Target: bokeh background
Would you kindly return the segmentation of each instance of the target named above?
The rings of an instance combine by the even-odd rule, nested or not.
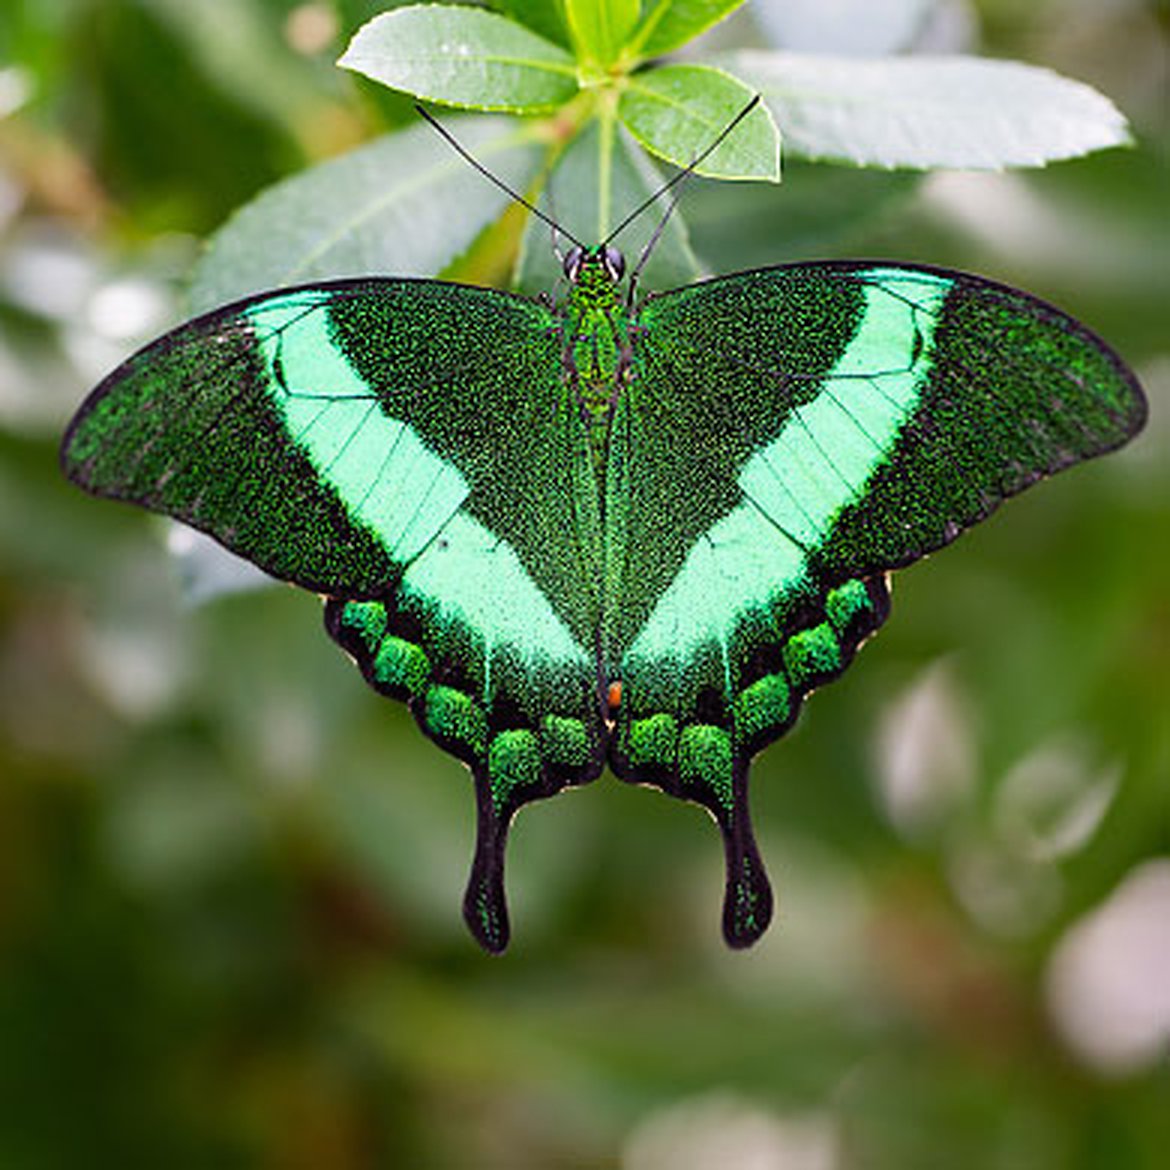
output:
[[[974,269],[1054,299],[1103,333],[1139,370],[1152,400],[1150,428],[1129,450],[1032,491],[952,549],[899,575],[892,619],[845,678],[810,701],[797,730],[756,762],[753,793],[759,834],[779,895],[778,922],[750,954],[730,954],[718,938],[721,860],[717,834],[700,811],[609,780],[524,811],[513,835],[509,874],[515,942],[502,960],[481,955],[464,931],[458,911],[473,835],[471,788],[464,770],[424,741],[402,708],[377,697],[322,633],[317,599],[280,587],[192,603],[162,522],[68,489],[55,468],[56,438],[85,391],[135,346],[183,317],[182,284],[203,237],[266,184],[408,120],[408,104],[332,67],[347,34],[381,6],[356,0],[4,0],[0,12],[0,1167],[540,1168],[823,1170],[851,1167],[1152,1167],[1165,1165],[1170,1133],[1170,13],[1157,0],[998,0],[945,6],[978,50],[1053,67],[1106,91],[1132,119],[1136,146],[1026,174],[905,176],[791,165],[782,190],[696,183],[685,204],[696,247],[715,271],[815,255],[899,256]],[[767,31],[742,20],[719,35],[740,44]]]

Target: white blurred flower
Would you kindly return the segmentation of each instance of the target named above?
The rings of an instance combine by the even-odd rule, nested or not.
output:
[[[1093,836],[1113,800],[1121,779],[1121,767],[1115,763],[1098,765],[1093,746],[1074,734],[1050,739],[1017,763],[1005,776],[997,791],[994,813],[997,835],[1020,856],[1039,862],[1061,859],[1081,849]]]
[[[621,1170],[824,1170],[832,1170],[840,1164],[836,1127],[830,1117],[819,1113],[783,1116],[731,1094],[715,1094],[684,1101],[650,1115],[629,1137],[622,1152]]]
[[[1088,1065],[1106,1074],[1124,1075],[1166,1060],[1170,1052],[1170,858],[1159,858],[1135,868],[1105,902],[1072,926],[1054,951],[1046,977],[1048,1004],[1054,1023],[1071,1049]]]
[[[890,822],[905,836],[913,838],[935,830],[969,799],[976,781],[973,737],[967,705],[946,662],[935,662],[913,680],[884,710],[879,725],[876,752],[879,799]]]

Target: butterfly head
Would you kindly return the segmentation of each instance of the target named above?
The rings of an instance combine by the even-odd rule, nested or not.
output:
[[[584,282],[601,280],[610,285],[615,284],[622,279],[625,271],[625,260],[621,251],[612,245],[604,244],[589,248],[576,245],[564,256],[563,267],[566,278],[575,286]]]

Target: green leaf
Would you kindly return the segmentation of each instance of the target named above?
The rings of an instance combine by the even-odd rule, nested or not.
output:
[[[565,47],[569,47],[569,38],[564,18],[564,9],[563,0],[495,0],[493,6],[517,22],[531,29],[548,40]]]
[[[572,98],[578,90],[574,59],[560,47],[500,15],[483,10],[441,5],[417,5],[381,14],[359,29],[337,64],[420,98],[468,108],[517,112],[536,112],[553,108]]]
[[[1013,62],[960,57],[915,57],[869,60],[744,51],[719,56],[719,63],[761,92],[783,130],[788,148],[808,157],[887,167],[998,169],[1011,166],[1034,166],[1128,142],[1127,123],[1113,103],[1092,88],[1044,69]]]
[[[939,8],[939,0],[834,0],[833,4],[820,0],[785,0],[781,3],[764,3],[753,6],[753,16],[772,42],[787,50],[811,53],[869,56],[883,56],[903,50],[920,34],[933,9]]]
[[[657,0],[647,12],[632,43],[642,57],[659,56],[677,49],[723,19],[743,4],[744,0]]]
[[[509,198],[475,172],[429,126],[419,125],[380,139],[274,186],[243,208],[215,236],[195,272],[190,293],[192,311],[199,312],[258,290],[335,277],[380,274],[433,276],[453,263],[507,206]],[[506,117],[461,117],[449,121],[452,132],[504,181],[523,190],[537,171],[541,155]]]
[[[594,121],[570,144],[547,180],[542,208],[583,242],[591,245],[604,239],[617,224],[663,184],[663,177],[641,149],[616,126]],[[642,289],[663,289],[694,281],[702,269],[691,250],[683,220],[677,211],[670,217],[639,278]],[[564,282],[562,270],[553,248],[551,228],[532,216],[526,228],[515,283],[519,290],[534,295]],[[614,242],[625,254],[631,271],[666,209],[666,199],[643,212]],[[562,236],[558,245],[564,249],[568,243]]]
[[[722,70],[701,65],[670,65],[633,75],[621,97],[617,111],[625,124],[646,149],[677,165],[686,166],[713,143],[754,96],[754,90]],[[779,179],[779,133],[769,113],[761,105],[751,113],[697,169],[698,174],[727,179]]]
[[[640,14],[640,0],[564,0],[566,19],[580,59],[602,66],[607,66],[616,60]]]

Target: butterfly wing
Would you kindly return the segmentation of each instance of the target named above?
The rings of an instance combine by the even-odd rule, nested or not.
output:
[[[954,272],[904,265],[813,262],[719,278],[648,299],[638,315],[632,382],[614,420],[606,533],[607,579],[614,583],[604,608],[607,667],[624,685],[610,760],[617,774],[705,804],[722,827],[729,869],[723,928],[732,945],[750,944],[766,927],[772,902],[748,822],[746,776],[751,755],[789,728],[804,694],[844,670],[859,643],[883,621],[889,608],[884,575],[948,543],[1011,495],[1046,475],[1121,445],[1142,427],[1146,405],[1133,375],[1097,337],[1060,311],[1017,290]]]
[[[255,297],[187,323],[126,361],[85,402],[64,439],[62,458],[68,477],[95,494],[131,501],[196,526],[273,575],[327,595],[328,629],[355,655],[373,686],[408,701],[424,732],[471,765],[477,784],[480,835],[465,910],[476,936],[491,949],[502,949],[508,935],[501,876],[506,825],[520,804],[598,775],[604,752],[595,647],[600,532],[593,472],[579,413],[563,380],[557,323],[546,307],[508,294],[434,281],[384,279],[340,282]]]

